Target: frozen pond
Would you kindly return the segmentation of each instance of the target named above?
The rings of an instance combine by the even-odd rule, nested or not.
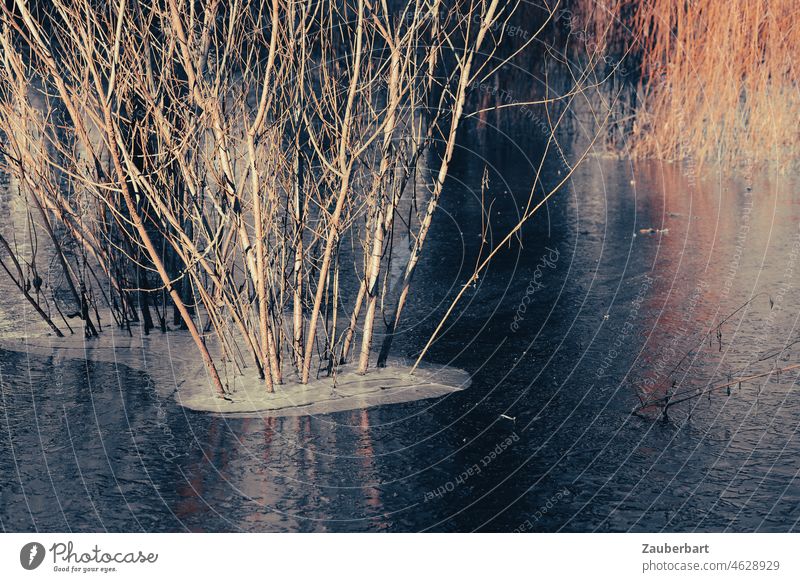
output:
[[[426,359],[433,364],[456,366],[472,375],[472,387],[439,398],[322,415],[286,418],[223,418],[182,408],[151,379],[170,369],[169,355],[156,352],[147,364],[154,374],[107,362],[85,362],[0,350],[0,528],[7,531],[516,531],[786,531],[798,528],[800,517],[800,402],[796,370],[759,378],[671,408],[669,422],[630,415],[640,391],[656,394],[672,385],[693,390],[799,363],[800,265],[800,192],[796,178],[759,172],[753,180],[712,173],[701,180],[691,167],[656,163],[637,164],[589,158],[566,190],[556,195],[468,293]],[[525,128],[507,135],[472,125],[462,140],[427,252],[414,280],[412,299],[397,345],[397,356],[413,356],[421,350],[452,297],[470,277],[481,243],[481,180],[485,163],[490,167],[490,239],[497,240],[514,224],[527,198],[537,151]],[[16,311],[14,291],[0,278],[0,334],[21,334],[35,314]],[[550,183],[565,169],[553,159],[546,169]]]

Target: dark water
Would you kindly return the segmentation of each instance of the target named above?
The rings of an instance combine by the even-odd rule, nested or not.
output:
[[[466,297],[426,359],[467,369],[475,378],[471,389],[445,398],[314,417],[279,419],[222,419],[186,410],[158,394],[147,374],[109,364],[66,362],[0,350],[0,527],[6,531],[513,531],[785,531],[798,529],[800,514],[800,403],[796,370],[761,377],[671,408],[669,421],[630,415],[638,389],[662,394],[665,386],[696,389],[800,362],[799,338],[800,200],[795,179],[766,172],[739,179],[708,169],[702,179],[691,165],[639,164],[588,158],[567,185],[505,249]],[[536,133],[523,123],[508,134],[472,124],[462,140],[428,254],[419,270],[398,351],[403,356],[419,352],[454,293],[469,277],[480,249],[482,168],[491,169],[483,204],[490,214],[489,244],[496,244],[515,222],[527,198],[537,157]],[[554,155],[544,169],[550,185],[568,172]],[[670,230],[666,234],[633,234],[648,227]]]

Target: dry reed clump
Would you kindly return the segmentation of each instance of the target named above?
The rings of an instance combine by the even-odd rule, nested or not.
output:
[[[668,0],[619,0],[606,7],[582,0],[577,1],[582,17],[596,30],[603,30],[611,18],[614,23],[613,36],[627,42],[627,59],[633,59],[641,74],[633,121],[626,129],[628,153],[638,157],[652,157],[669,160],[692,159],[697,165],[712,161],[741,167],[769,160],[785,167],[797,159],[800,145],[800,93],[798,86],[798,63],[800,59],[800,29],[796,24],[798,6],[794,0],[750,0],[687,2]]]
[[[225,394],[219,366],[256,366],[268,392],[289,372],[306,384],[316,368],[331,370],[354,356],[362,374],[370,364],[376,317],[387,321],[378,365],[385,364],[448,172],[468,90],[486,65],[516,4],[495,0],[376,2],[365,0],[248,0],[243,2],[160,0],[155,2],[74,0],[32,4],[19,0],[0,7],[0,160],[28,209],[27,238],[45,241],[69,293],[41,285],[42,256],[0,237],[0,264],[56,335],[70,330],[69,317],[81,319],[87,337],[102,332],[101,313],[108,311],[122,329],[140,322],[146,332],[181,324],[191,334],[217,393]],[[348,314],[342,309],[345,288],[355,289]],[[408,250],[399,253],[392,243],[405,235]],[[392,260],[402,274],[392,282],[388,266]],[[431,177],[419,189],[417,172]]]

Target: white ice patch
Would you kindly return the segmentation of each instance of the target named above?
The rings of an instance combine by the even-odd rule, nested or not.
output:
[[[217,397],[201,359],[189,337],[181,333],[129,335],[117,329],[106,328],[99,338],[41,336],[0,339],[0,348],[53,358],[55,367],[62,360],[89,360],[121,365],[143,371],[153,379],[159,394],[164,397],[173,396],[179,404],[189,409],[227,416],[244,417],[276,417],[316,415],[440,397],[466,389],[472,381],[465,371],[445,366],[420,365],[413,373],[408,362],[392,359],[386,368],[371,367],[365,376],[357,374],[353,364],[340,367],[335,376],[328,376],[324,370],[306,385],[300,384],[293,374],[287,374],[283,384],[274,386],[274,393],[267,393],[264,380],[259,378],[254,368],[244,368],[241,374],[234,372],[232,364],[217,367],[229,393],[227,400]]]

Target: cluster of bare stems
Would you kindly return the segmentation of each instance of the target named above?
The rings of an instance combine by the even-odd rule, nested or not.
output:
[[[191,334],[218,394],[226,393],[218,368],[256,366],[268,392],[290,372],[303,383],[322,370],[330,371],[352,359],[362,374],[373,364],[375,318],[385,322],[377,365],[385,365],[448,172],[468,89],[486,68],[515,4],[493,0],[410,0],[399,4],[378,0],[245,0],[234,2],[55,0],[35,3],[18,0],[0,6],[0,135],[2,171],[12,176],[28,211],[28,243],[0,237],[0,265],[56,335],[73,331],[68,320],[79,318],[87,337],[101,333],[103,317],[126,329],[137,323],[145,330],[181,325]],[[35,249],[44,239],[63,280],[47,294]],[[341,304],[346,279],[356,291],[348,314]],[[392,282],[389,266],[400,275]]]

